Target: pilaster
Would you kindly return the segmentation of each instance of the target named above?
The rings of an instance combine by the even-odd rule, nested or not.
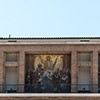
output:
[[[92,73],[93,77],[92,75],[93,85],[93,92],[98,92],[98,51],[96,50],[94,51],[93,52],[93,60]]]
[[[19,92],[23,92],[24,91],[25,77],[25,52],[24,51],[20,51],[19,64],[19,78],[18,78],[20,86],[19,87]]]
[[[77,52],[76,51],[72,51],[71,56],[71,92],[77,92],[77,88],[76,83],[77,85]]]

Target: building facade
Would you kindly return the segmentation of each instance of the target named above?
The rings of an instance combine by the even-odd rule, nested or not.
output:
[[[11,91],[24,92],[48,92],[52,93],[52,92],[56,93],[61,92],[80,92],[84,91],[91,92],[99,92],[100,86],[99,87],[100,81],[100,38],[0,38],[0,87],[0,91],[3,92]]]

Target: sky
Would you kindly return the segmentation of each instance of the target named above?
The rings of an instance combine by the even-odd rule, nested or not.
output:
[[[100,0],[0,0],[0,37],[9,37],[10,34],[11,36],[12,37],[100,37]]]

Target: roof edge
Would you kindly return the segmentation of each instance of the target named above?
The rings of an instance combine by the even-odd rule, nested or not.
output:
[[[0,39],[100,39],[100,37],[9,37],[11,38],[7,37],[0,37]]]

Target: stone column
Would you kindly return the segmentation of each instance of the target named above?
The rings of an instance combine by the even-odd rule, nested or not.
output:
[[[18,77],[19,83],[20,85],[18,89],[20,90],[17,92],[24,92],[24,88],[25,80],[25,52],[24,51],[20,51],[19,58],[19,74],[18,72],[19,76],[19,79]]]
[[[93,81],[93,85],[94,83],[93,88],[93,92],[98,92],[98,51],[94,50],[96,51],[93,51],[93,60],[92,73],[93,77],[92,75]]]
[[[72,51],[71,56],[71,92],[77,92],[77,88],[76,83],[77,85],[77,52],[76,51]]]
[[[0,51],[0,84],[2,84],[0,85],[4,84],[5,79],[4,75],[5,77],[4,72],[4,63],[3,65],[4,60],[3,62],[4,58],[3,51]],[[4,91],[3,90],[3,87],[1,86],[0,87],[0,92]]]

